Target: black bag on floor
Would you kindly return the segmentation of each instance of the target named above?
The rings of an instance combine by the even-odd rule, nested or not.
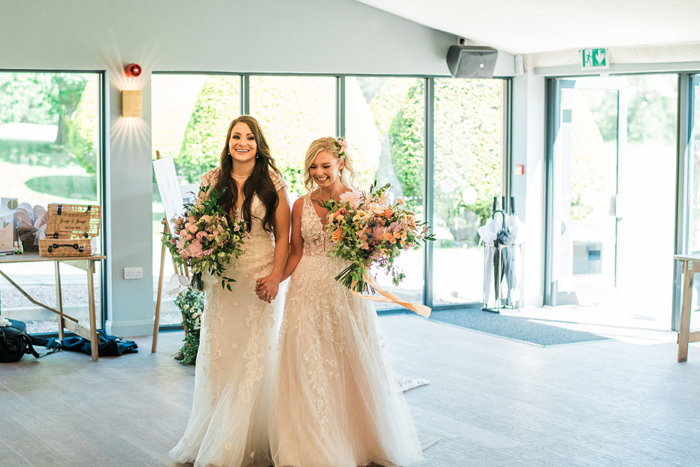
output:
[[[113,356],[119,356],[125,353],[134,353],[138,352],[138,346],[134,341],[130,341],[117,337],[106,334],[104,330],[97,330],[100,341],[98,344],[98,357]],[[59,342],[62,350],[81,352],[87,354],[91,355],[91,342],[81,337],[68,337]]]
[[[30,353],[37,358],[44,356],[37,353],[33,346],[35,344],[48,346],[51,345],[51,348],[57,349],[57,345],[50,340],[46,340],[46,343],[40,342],[35,342],[33,338],[26,333],[26,324],[21,321],[9,319],[11,326],[0,327],[0,363],[18,362],[24,354]]]

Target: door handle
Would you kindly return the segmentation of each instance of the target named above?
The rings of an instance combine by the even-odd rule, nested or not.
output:
[[[617,219],[621,219],[624,217],[626,209],[626,196],[622,193],[618,193],[613,196],[613,200],[614,214]]]

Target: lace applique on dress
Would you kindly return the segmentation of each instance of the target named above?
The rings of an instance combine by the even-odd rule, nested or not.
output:
[[[264,372],[264,367],[261,363],[262,358],[265,356],[268,350],[268,330],[273,328],[274,324],[272,305],[259,299],[251,287],[250,298],[251,302],[248,308],[248,316],[246,320],[246,325],[250,330],[250,337],[247,342],[243,357],[249,361],[246,364],[246,374],[244,379],[239,385],[239,397],[245,403],[251,402],[251,390],[262,377]]]
[[[284,188],[286,189],[288,186],[286,182],[283,178],[283,177],[273,171],[270,171],[270,177],[275,187],[276,191],[278,191]]]
[[[219,177],[220,169],[218,168],[214,168],[203,175],[200,179],[200,189],[205,186],[209,186],[210,187],[206,194],[202,195],[201,191],[198,191],[197,196],[199,198],[203,197],[207,197],[217,182]]]
[[[303,245],[303,254],[313,256],[327,256],[331,250],[331,242],[326,233],[322,222],[313,205],[314,201],[307,195],[303,197],[303,205],[301,219],[301,231],[304,242]]]
[[[371,463],[386,465],[406,465],[421,459],[420,446],[407,404],[398,389],[382,349],[383,342],[375,310],[370,303],[355,296],[334,278],[350,263],[330,255],[332,243],[308,195],[303,198],[300,227],[303,240],[303,255],[293,274],[287,294],[280,338],[277,372],[277,387],[273,392],[270,422],[276,437],[271,437],[275,465],[367,465]],[[289,423],[298,419],[303,413],[304,423]]]
[[[271,274],[274,261],[274,236],[261,225],[266,209],[257,196],[252,200],[250,237],[245,239],[243,255],[226,266],[225,275],[236,280],[231,291],[222,288],[218,283],[205,289],[205,307],[200,345],[195,376],[195,391],[192,414],[180,443],[170,452],[179,463],[192,462],[199,467],[211,465],[232,465],[229,460],[255,454],[254,464],[262,466],[272,465],[267,427],[268,408],[263,404],[257,404],[259,394],[267,394],[270,389],[275,352],[271,350],[275,336],[273,323],[281,314],[282,303],[280,299],[272,304],[259,300],[255,292],[255,279]],[[219,171],[215,169],[206,173],[201,180],[202,185],[214,185],[218,179]]]

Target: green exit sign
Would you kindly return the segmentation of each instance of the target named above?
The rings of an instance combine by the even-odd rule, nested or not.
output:
[[[608,52],[606,48],[598,48],[594,49],[582,49],[582,65],[583,69],[604,69],[609,68],[609,61]]]

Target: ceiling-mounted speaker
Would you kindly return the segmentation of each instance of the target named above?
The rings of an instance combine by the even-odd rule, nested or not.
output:
[[[452,76],[456,78],[492,78],[498,55],[498,50],[494,48],[485,46],[455,45],[449,47],[447,58],[447,65]]]

